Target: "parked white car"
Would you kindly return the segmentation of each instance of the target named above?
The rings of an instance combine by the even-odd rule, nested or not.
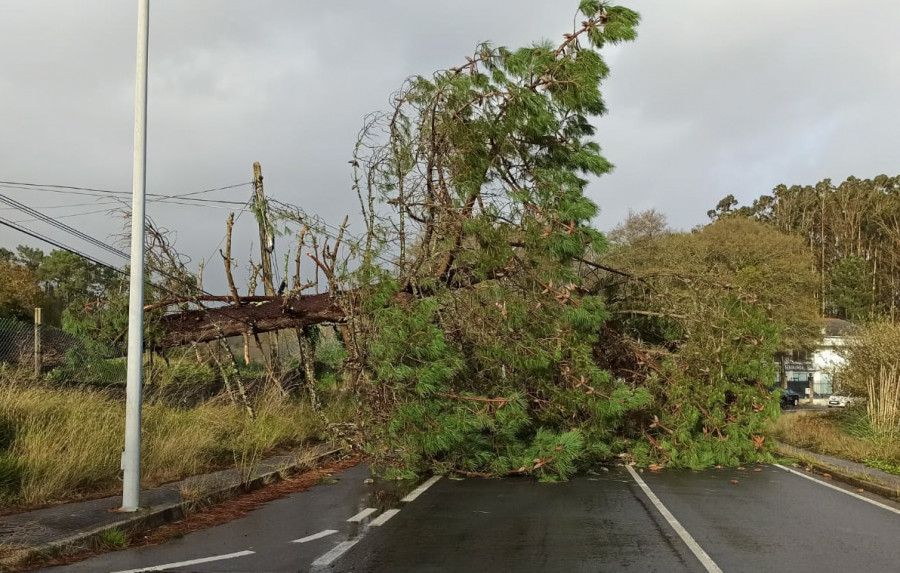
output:
[[[830,396],[828,400],[828,407],[846,407],[855,403],[860,400],[860,398],[849,393],[835,393]]]

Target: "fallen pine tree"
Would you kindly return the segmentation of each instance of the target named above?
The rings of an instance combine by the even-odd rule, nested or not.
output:
[[[779,409],[767,390],[774,377],[773,353],[787,343],[801,344],[815,329],[804,251],[771,229],[713,226],[697,234],[665,235],[637,245],[609,249],[605,237],[589,224],[599,209],[584,193],[589,180],[613,169],[593,140],[591,119],[606,112],[599,85],[610,73],[599,52],[605,45],[634,40],[638,15],[627,9],[589,0],[580,4],[581,22],[558,43],[543,42],[517,49],[481,45],[464,63],[426,78],[413,77],[395,94],[391,111],[370,116],[360,137],[352,163],[367,233],[347,251],[354,261],[337,262],[343,226],[333,248],[310,253],[335,294],[242,301],[220,308],[173,313],[161,319],[163,346],[247,333],[340,321],[347,352],[342,390],[359,396],[359,439],[389,473],[401,475],[430,471],[483,475],[534,475],[551,481],[617,456],[629,456],[639,462],[694,467],[735,464],[770,459],[762,427]],[[736,242],[726,240],[731,232],[744,235]]]

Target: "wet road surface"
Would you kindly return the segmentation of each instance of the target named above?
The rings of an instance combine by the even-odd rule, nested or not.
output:
[[[900,571],[900,510],[896,504],[865,494],[876,506],[839,484],[823,485],[782,467],[764,466],[761,471],[737,470],[631,472],[618,468],[556,484],[542,484],[528,480],[438,479],[420,485],[379,482],[364,485],[369,470],[359,465],[337,476],[339,481],[266,504],[244,518],[183,537],[161,546],[119,551],[50,571],[57,573],[163,571],[192,572],[439,572],[513,571],[520,572],[753,572]]]

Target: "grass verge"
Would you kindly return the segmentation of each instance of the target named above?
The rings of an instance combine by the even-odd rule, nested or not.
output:
[[[82,497],[117,493],[121,488],[119,464],[123,441],[124,415],[123,399],[103,390],[69,389],[6,381],[0,388],[0,511]],[[320,423],[305,401],[283,397],[277,392],[264,392],[255,399],[256,419],[250,419],[244,409],[221,397],[209,400],[189,409],[173,407],[160,402],[145,403],[143,410],[142,487],[147,488],[230,465],[251,462],[268,453],[298,446],[321,437]]]
[[[818,453],[837,457],[861,463],[900,476],[900,441],[894,436],[878,434],[869,423],[864,409],[860,407],[825,411],[801,411],[780,416],[772,425],[770,429],[773,437],[784,443]]]

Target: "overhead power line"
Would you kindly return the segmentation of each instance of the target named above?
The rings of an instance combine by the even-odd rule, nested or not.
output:
[[[4,195],[0,194],[0,201],[40,220],[60,230],[64,231],[108,252],[126,260],[130,259],[128,255],[122,251],[108,244],[69,226],[24,204],[9,198]]]
[[[105,208],[103,209],[93,210],[56,216],[56,220],[57,219],[69,218],[101,213],[109,213],[114,210],[109,208]],[[33,218],[31,219],[27,219],[14,221],[15,223],[20,224],[28,223],[42,220],[38,218]],[[7,207],[6,209],[12,209],[12,207]]]
[[[85,253],[54,240],[41,234],[21,226],[0,216],[0,224],[20,232],[33,238],[65,251],[83,258],[94,264],[111,270],[124,276],[128,276],[128,273],[118,268],[103,262]]]
[[[0,202],[5,203],[37,218],[37,219],[119,257],[130,263],[130,255],[100,240],[61,222],[30,207],[0,194]],[[21,231],[28,235],[83,257],[87,260],[110,268],[114,268],[70,247],[60,246],[61,244],[35,232],[26,229],[17,223],[4,218],[4,225]],[[171,274],[161,269],[152,270],[163,277],[189,287],[194,287],[182,278]],[[171,294],[178,294],[159,285],[153,285]],[[207,291],[200,289],[203,294],[210,295]]]
[[[131,191],[122,191],[62,185],[46,185],[34,183],[10,181],[0,181],[0,188],[53,193],[110,199],[127,206],[126,198],[130,195]],[[207,206],[222,208],[221,205],[235,206],[245,204],[241,201],[195,197],[202,194],[238,188],[252,185],[252,183],[240,183],[231,185],[178,194],[168,194],[148,193],[148,202],[175,204],[203,207]]]
[[[45,184],[32,183],[28,182],[4,181],[0,181],[0,185],[7,185],[23,187],[36,188],[47,190],[56,190],[60,192],[75,191],[91,192],[105,194],[111,194],[130,195],[132,191],[122,191],[65,185]],[[180,194],[170,195],[148,193],[148,196],[165,197],[182,197],[196,195],[253,185],[252,181],[219,187]]]

